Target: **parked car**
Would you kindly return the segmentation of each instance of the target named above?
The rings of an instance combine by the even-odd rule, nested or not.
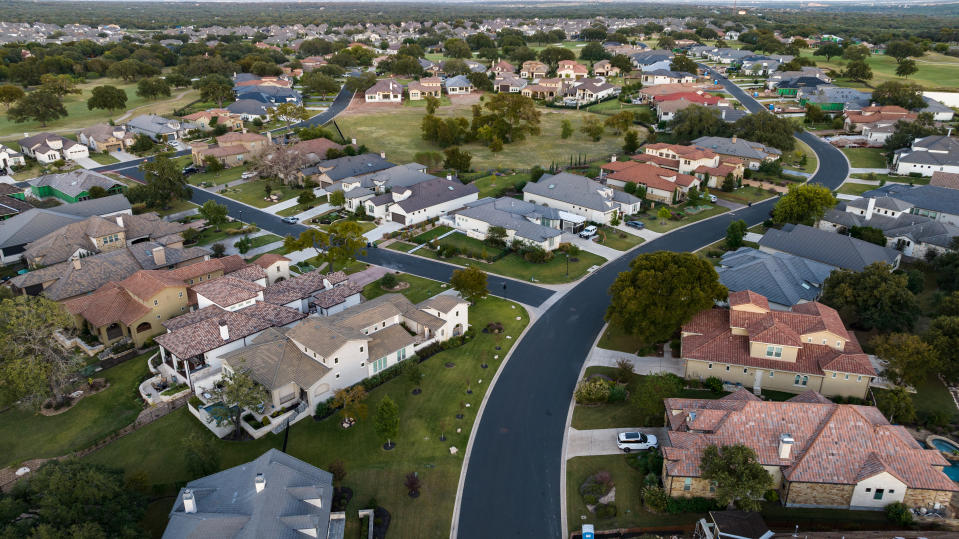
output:
[[[291,217],[284,217],[283,216],[282,221],[289,224],[294,224],[298,223],[299,219],[300,218],[293,216],[289,216]]]
[[[643,229],[645,226],[643,222],[639,221],[626,221],[625,224],[627,226],[638,229]]]
[[[709,197],[710,202],[715,203],[718,201],[718,197],[715,195],[710,194]]]
[[[624,432],[618,434],[617,441],[617,447],[626,453],[635,450],[642,451],[654,449],[658,448],[658,440],[654,435],[637,432]]]
[[[182,169],[182,173],[183,175],[187,175],[194,174],[199,172],[199,169],[194,165],[188,165]]]
[[[253,178],[257,176],[257,172],[253,171],[246,171],[241,174],[240,178],[243,179],[248,179]]]
[[[582,230],[579,234],[580,237],[587,239],[591,238],[597,234],[597,227],[593,225],[589,225]]]

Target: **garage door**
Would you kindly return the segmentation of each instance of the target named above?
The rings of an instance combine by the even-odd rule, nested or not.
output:
[[[392,214],[392,221],[395,222],[402,224],[405,224],[405,216],[401,214],[393,213]]]

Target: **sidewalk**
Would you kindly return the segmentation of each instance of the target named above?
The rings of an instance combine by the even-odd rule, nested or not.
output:
[[[365,233],[364,236],[369,241],[375,241],[380,239],[387,234],[401,229],[405,225],[395,222],[388,221]]]
[[[845,181],[845,183],[850,183],[870,185],[874,185],[878,187],[880,183],[878,180],[869,180],[865,179],[848,177]]]
[[[228,256],[236,254],[241,254],[238,248],[233,245],[245,236],[243,235],[232,235],[217,243],[222,243],[225,248],[224,256]],[[249,251],[242,256],[248,258],[260,252],[265,252],[277,248],[279,245],[269,244],[267,246],[263,246]],[[251,239],[273,233],[261,229],[259,232],[248,235]],[[262,251],[261,250],[265,247],[270,247]]]
[[[267,207],[263,208],[262,207],[262,211],[270,213],[275,215],[280,211],[286,209],[296,206],[298,203],[296,197],[289,199]]]

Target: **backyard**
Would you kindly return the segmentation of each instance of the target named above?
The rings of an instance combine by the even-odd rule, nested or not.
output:
[[[402,376],[369,391],[369,415],[347,431],[340,427],[337,416],[317,423],[308,419],[292,426],[286,452],[316,466],[326,468],[334,460],[343,460],[347,473],[344,485],[353,488],[354,496],[347,508],[347,537],[356,537],[359,532],[356,511],[366,507],[371,498],[391,512],[390,537],[439,537],[448,534],[462,459],[479,404],[491,379],[510,347],[529,321],[527,313],[515,303],[489,296],[477,302],[470,310],[471,325],[481,329],[491,322],[500,322],[505,330],[500,334],[478,332],[462,346],[442,352],[422,363],[422,395],[412,395],[413,383]],[[213,441],[221,468],[231,467],[255,458],[271,447],[279,448],[283,443],[282,436],[271,434],[257,441],[229,442],[218,440],[186,410],[179,410],[87,457],[89,461],[122,467],[128,475],[142,477],[158,492],[174,492],[174,484],[192,480],[184,453],[174,442],[194,433]],[[398,404],[400,412],[400,433],[395,440],[397,448],[387,453],[381,449],[383,441],[375,434],[371,417],[377,403],[387,394]],[[421,497],[410,499],[403,484],[406,474],[416,471],[422,483]],[[156,526],[154,533],[167,522],[159,516],[172,505],[172,497],[158,502],[150,513],[157,516],[147,522]],[[459,454],[451,455],[449,447],[457,447]],[[484,370],[481,365],[485,360],[489,368]],[[441,442],[438,438],[445,434],[447,440]]]
[[[414,275],[403,273],[395,274],[398,286],[403,286],[403,283],[409,284],[406,288],[399,290],[392,291],[384,289],[381,285],[379,280],[370,283],[363,288],[362,295],[367,301],[388,293],[399,293],[403,295],[413,303],[418,303],[423,301],[446,290],[448,286],[442,283]]]
[[[474,185],[479,189],[478,198],[490,197],[495,198],[501,196],[502,191],[517,190],[521,185],[525,185],[530,179],[529,173],[516,173],[507,175],[494,174],[480,178],[471,182]]]
[[[849,161],[852,168],[887,168],[887,163],[882,149],[878,148],[843,148],[841,151],[845,154]]]

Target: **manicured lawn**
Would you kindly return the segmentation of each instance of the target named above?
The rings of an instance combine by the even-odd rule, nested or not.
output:
[[[597,255],[583,251],[578,255],[570,259],[567,277],[566,256],[556,255],[547,262],[540,264],[530,263],[517,254],[512,253],[492,263],[483,262],[459,256],[448,258],[441,258],[432,250],[423,248],[418,250],[414,254],[462,266],[471,265],[488,272],[527,281],[554,284],[574,281],[585,275],[590,267],[602,265],[607,259]]]
[[[280,199],[274,200],[265,199],[266,196],[264,188],[267,182],[264,180],[255,180],[232,187],[227,188],[219,193],[225,196],[258,208],[264,208],[282,201],[299,196],[303,189],[294,189],[285,185],[281,185],[274,182],[270,182],[272,188],[271,195],[276,194]]]
[[[155,211],[160,217],[174,214],[185,211],[190,209],[200,207],[196,204],[182,199],[173,202],[168,208],[159,210],[149,210],[151,211]]]
[[[876,148],[843,148],[841,150],[848,158],[852,168],[887,168],[887,163],[883,154],[883,150]]]
[[[505,332],[499,335],[477,332],[475,337],[463,345],[440,353],[421,364],[423,394],[411,395],[412,385],[403,375],[369,392],[369,414],[347,431],[339,426],[337,416],[320,422],[305,419],[291,428],[286,452],[315,466],[327,468],[333,460],[342,460],[348,473],[343,485],[353,488],[354,496],[346,510],[348,522],[347,538],[359,536],[356,510],[365,508],[371,498],[391,512],[390,537],[439,537],[448,534],[462,458],[479,405],[491,378],[508,350],[529,321],[526,312],[514,303],[488,296],[470,309],[471,325],[481,328],[492,322],[502,322]],[[271,434],[257,441],[229,442],[218,440],[185,409],[181,409],[91,455],[87,460],[124,468],[127,474],[145,473],[149,484],[165,484],[192,480],[178,442],[192,432],[212,440],[224,469],[255,458],[271,447],[281,447],[284,437]],[[396,449],[388,452],[381,450],[382,440],[374,432],[372,419],[376,406],[387,394],[398,404],[401,417]],[[406,474],[413,471],[418,473],[422,483],[421,497],[410,499],[403,484]],[[453,445],[459,450],[457,455],[451,455],[449,449]],[[447,362],[455,363],[455,368],[445,368]],[[480,368],[483,361],[488,363],[489,369]],[[474,390],[472,394],[465,393],[468,386]],[[447,441],[437,440],[444,433]],[[464,419],[454,418],[461,412]]]
[[[397,241],[387,246],[386,248],[402,252],[408,252],[417,246],[409,243],[401,242]],[[420,251],[418,249],[417,253]]]
[[[625,455],[603,455],[597,456],[576,457],[566,462],[566,483],[568,530],[572,533],[580,531],[582,524],[594,524],[597,531],[624,528],[649,527],[665,527],[670,530],[691,529],[697,520],[706,515],[691,513],[669,514],[658,514],[649,512],[642,507],[640,492],[644,480],[640,473],[629,465]],[[615,504],[617,508],[617,515],[611,519],[598,520],[594,514],[588,511],[579,490],[585,479],[601,471],[609,472],[615,487]]]
[[[503,191],[517,188],[520,184],[524,184],[530,180],[530,175],[527,173],[518,173],[510,175],[491,175],[480,178],[472,182],[479,190],[478,198],[491,197],[499,197]]]
[[[403,105],[407,107],[420,108],[425,109],[427,103],[426,99],[415,100],[405,99],[404,98]],[[439,107],[449,106],[453,104],[452,103],[447,95],[442,95],[439,99],[440,102]]]
[[[956,421],[959,417],[959,412],[947,388],[939,379],[934,376],[930,376],[925,382],[915,388],[917,393],[913,394],[913,401],[917,414],[921,416],[939,412],[944,412],[950,416],[950,422]]]
[[[374,221],[362,221],[346,218],[348,219],[341,219],[337,221],[334,221],[334,223],[342,221],[351,220],[355,222],[359,225],[361,230],[364,234],[369,231],[377,227]],[[319,228],[324,230],[328,229],[330,225],[324,225],[315,225]]]
[[[449,288],[442,283],[414,275],[404,273],[396,275],[398,283],[409,283],[409,287],[397,292],[405,295],[412,303],[418,303],[442,292]],[[369,300],[391,292],[384,289],[378,280],[365,286],[362,293],[364,298]]]
[[[414,237],[413,240],[416,243],[426,243],[436,238],[453,230],[450,226],[441,225],[433,228]]]
[[[852,173],[849,177],[865,179],[873,179],[879,181],[898,183],[902,183],[912,185],[925,185],[929,183],[932,177],[919,177],[903,176],[887,174],[872,174],[872,175],[861,173]]]
[[[632,354],[636,354],[644,344],[634,337],[614,325],[608,325],[606,329],[598,342],[598,347],[606,349],[624,352]]]
[[[927,52],[923,57],[915,58],[919,72],[909,77],[908,82],[915,82],[928,90],[939,89],[946,91],[952,91],[959,83],[959,59],[934,52]],[[873,54],[866,59],[866,63],[870,66],[875,77],[868,82],[873,87],[890,80],[903,80],[895,75],[897,64],[894,58],[884,55]],[[802,56],[813,58],[819,67],[829,68],[839,72],[846,66],[847,61],[837,57],[832,58],[828,63],[823,56],[812,56],[812,50],[807,49],[802,51]],[[844,79],[834,81],[835,85],[862,87],[863,85]]]
[[[95,152],[91,152],[89,156],[91,159],[103,165],[107,165],[117,163],[119,162],[119,160],[107,153]]]
[[[250,248],[252,249],[264,246],[275,242],[282,241],[282,238],[274,234],[264,234],[266,235],[257,236],[250,239],[252,243]]]
[[[658,208],[638,216],[638,219],[644,222],[647,228],[656,232],[665,233],[675,229],[679,227],[729,211],[729,209],[718,205],[710,205],[710,208],[695,214],[686,214],[682,219],[678,220],[667,219],[664,224],[656,215]],[[673,209],[673,211],[683,211],[685,214],[685,207],[681,206]]]
[[[775,196],[764,189],[753,186],[746,185],[731,192],[725,192],[719,189],[710,190],[710,194],[714,195],[721,199],[742,204],[748,204],[751,202],[757,202]]]
[[[193,174],[188,177],[189,183],[193,185],[200,185],[204,183],[219,185],[239,180],[241,175],[247,170],[245,166],[236,166],[216,172],[205,172]]]
[[[0,438],[0,466],[11,466],[28,459],[60,456],[91,445],[111,433],[133,422],[144,405],[136,389],[139,383],[149,375],[146,360],[153,352],[137,357],[99,373],[93,376],[106,378],[111,386],[96,394],[84,398],[70,410],[54,416],[45,416],[14,407],[0,413],[0,431],[6,434]]]
[[[306,204],[298,204],[289,208],[284,209],[276,212],[277,215],[285,217],[290,216],[294,216],[320,204],[325,203],[321,200],[316,200]]]
[[[599,235],[600,239],[596,243],[621,251],[625,251],[629,250],[645,241],[644,239],[636,235],[624,232],[618,229],[603,226]]]
[[[213,226],[208,227],[201,231],[196,241],[196,245],[208,245],[222,241],[228,238],[234,237],[238,240],[241,236],[235,234],[231,234],[230,232],[244,227],[244,224],[238,221],[221,224],[220,230]]]
[[[787,155],[783,157],[783,167],[790,170],[794,170],[809,173],[813,173],[816,169],[818,165],[818,159],[814,151],[806,144],[799,139],[795,139],[796,143],[795,151],[801,152],[806,158],[805,165],[801,165],[801,159],[796,159],[791,152]]]
[[[591,112],[610,115],[615,114],[621,111],[629,110],[633,111],[635,115],[641,118],[647,117],[653,114],[651,107],[644,105],[636,105],[629,103],[620,102],[618,99],[614,99],[588,106],[586,110]]]
[[[571,157],[582,156],[594,159],[600,159],[621,151],[622,137],[606,133],[599,142],[593,142],[578,131],[584,119],[590,116],[589,112],[570,109],[538,108],[541,113],[540,135],[504,145],[503,151],[495,153],[476,141],[459,146],[472,154],[472,170],[507,168],[527,168],[537,165],[547,167],[552,163],[568,163]],[[349,111],[337,117],[337,123],[347,138],[355,138],[375,152],[385,151],[392,162],[412,162],[417,152],[442,152],[441,148],[420,137],[422,119],[426,112],[418,107],[398,106],[394,108],[379,108],[374,111]],[[471,118],[471,105],[461,101],[452,106],[440,108],[437,112],[438,117],[460,117]],[[563,119],[569,119],[575,131],[571,137],[565,140],[560,137],[561,125]],[[641,141],[645,139],[645,130],[638,126]]]
[[[858,196],[867,191],[872,190],[879,186],[875,185],[852,183],[847,182],[842,184],[836,192],[838,193]]]
[[[494,256],[504,249],[490,246],[480,240],[468,236],[462,233],[455,233],[437,241],[440,246],[451,246],[462,250],[465,252],[473,254],[487,253]]]

